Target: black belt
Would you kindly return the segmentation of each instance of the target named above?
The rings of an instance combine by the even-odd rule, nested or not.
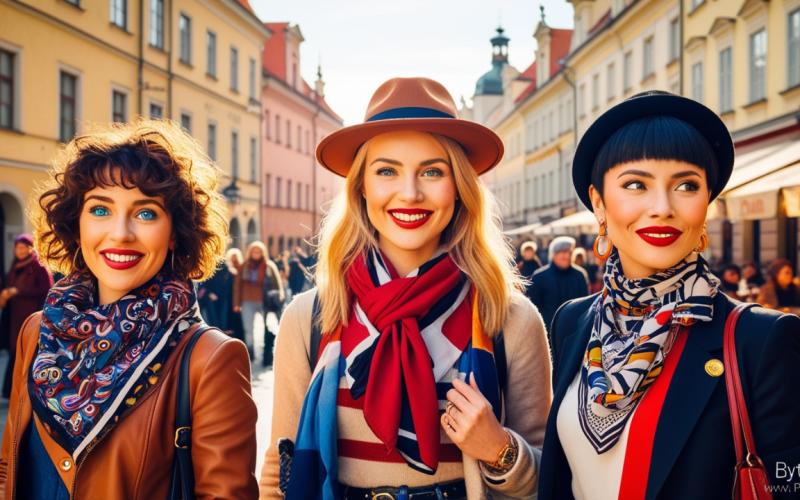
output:
[[[466,488],[464,479],[460,479],[428,486],[411,488],[407,486],[393,487],[358,488],[340,484],[340,493],[342,500],[457,500],[466,498]]]

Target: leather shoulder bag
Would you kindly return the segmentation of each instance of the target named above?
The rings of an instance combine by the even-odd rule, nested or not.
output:
[[[758,305],[750,303],[737,306],[728,317],[724,333],[724,354],[725,378],[729,404],[737,462],[735,469],[733,492],[733,500],[772,500],[772,495],[765,466],[757,455],[748,413],[745,402],[739,371],[735,342],[735,329],[739,318],[746,309]],[[744,447],[741,439],[744,435]]]
[[[181,357],[177,386],[175,432],[175,453],[172,477],[167,500],[185,500],[194,499],[194,478],[191,454],[191,425],[192,419],[191,410],[189,373],[191,353],[196,343],[202,334],[212,328],[204,323],[200,323],[192,334]]]

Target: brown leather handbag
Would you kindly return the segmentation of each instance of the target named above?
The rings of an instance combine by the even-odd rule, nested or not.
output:
[[[747,309],[758,304],[751,303],[738,305],[727,319],[724,334],[724,355],[725,377],[732,424],[737,463],[735,470],[733,493],[733,500],[772,500],[772,495],[766,469],[761,459],[757,456],[752,431],[743,393],[734,339],[736,325],[740,316]],[[742,441],[744,434],[744,448]]]

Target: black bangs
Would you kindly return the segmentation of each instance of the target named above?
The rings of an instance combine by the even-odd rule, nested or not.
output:
[[[716,157],[710,144],[695,127],[679,119],[668,116],[651,116],[628,123],[617,131],[603,144],[594,161],[591,178],[592,184],[602,197],[604,174],[617,165],[644,160],[669,160],[685,162],[703,169],[706,173],[708,189],[712,191],[718,180],[718,169]]]

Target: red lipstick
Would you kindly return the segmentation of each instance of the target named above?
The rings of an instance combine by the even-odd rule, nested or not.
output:
[[[421,209],[392,209],[388,211],[392,220],[400,227],[406,229],[415,229],[420,227],[426,223],[430,219],[430,215],[434,211]],[[416,216],[423,216],[416,220],[405,221],[398,217],[403,215],[413,218]]]
[[[676,241],[682,235],[682,231],[670,226],[651,226],[636,231],[637,234],[646,242],[654,246],[663,247],[669,246]]]
[[[135,250],[110,248],[103,250],[100,252],[106,264],[113,269],[118,270],[126,270],[134,267],[141,261],[144,254]],[[130,256],[134,256],[131,260],[127,260]],[[113,256],[110,259],[109,255]]]

